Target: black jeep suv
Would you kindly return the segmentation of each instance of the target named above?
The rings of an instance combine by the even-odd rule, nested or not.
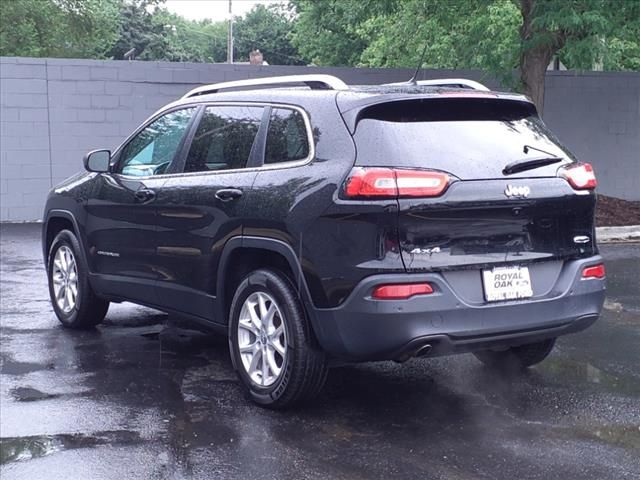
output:
[[[315,396],[323,385],[330,364],[473,352],[483,363],[528,366],[541,362],[550,352],[557,336],[585,329],[597,319],[605,296],[605,270],[595,242],[594,215],[596,178],[590,165],[576,161],[541,121],[532,102],[520,95],[491,92],[478,83],[462,80],[420,82],[403,85],[349,87],[333,76],[308,75],[232,82],[200,87],[154,114],[114,152],[96,150],[84,157],[86,171],[55,187],[48,197],[44,218],[43,245],[53,309],[65,327],[92,327],[103,320],[110,302],[130,301],[197,320],[228,335],[233,366],[256,403],[281,408]]]

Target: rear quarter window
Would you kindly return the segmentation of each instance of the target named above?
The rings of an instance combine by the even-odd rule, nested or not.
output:
[[[293,109],[274,107],[271,112],[265,148],[265,164],[272,164],[302,160],[308,157],[310,149],[306,125],[302,114],[298,111]]]

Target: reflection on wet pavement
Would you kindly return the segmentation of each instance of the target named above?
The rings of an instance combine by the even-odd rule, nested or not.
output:
[[[162,313],[126,304],[112,306],[105,323],[93,331],[77,332],[61,329],[50,310],[40,258],[37,230],[30,226],[2,227],[0,358],[0,477],[21,479],[130,478],[172,479],[177,478],[336,478],[340,479],[405,478],[465,479],[470,478],[599,478],[640,479],[640,335],[639,280],[640,248],[621,246],[604,248],[611,288],[603,318],[587,331],[560,339],[556,350],[547,361],[524,373],[495,372],[483,367],[469,355],[411,361],[401,366],[390,362],[339,367],[331,371],[327,386],[315,403],[288,413],[258,409],[243,395],[230,364],[226,340]]]
[[[48,436],[11,438],[3,438],[0,447],[0,463],[4,464],[13,461],[28,460],[51,454],[57,451],[93,447],[99,445],[109,445],[115,443],[134,443],[140,440],[137,434],[133,432],[123,431],[117,432],[98,432],[91,436],[80,434],[63,434]]]

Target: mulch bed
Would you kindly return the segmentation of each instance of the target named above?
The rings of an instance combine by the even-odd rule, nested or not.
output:
[[[640,225],[640,201],[628,201],[617,198],[602,195],[598,195],[596,211],[596,226],[617,226]]]

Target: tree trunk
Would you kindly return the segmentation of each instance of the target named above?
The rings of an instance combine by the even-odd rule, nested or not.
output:
[[[542,116],[544,105],[544,94],[546,70],[553,57],[564,45],[565,37],[563,32],[554,32],[534,30],[532,24],[535,14],[536,0],[520,0],[523,21],[520,31],[522,46],[520,61],[520,79],[524,93],[530,97],[537,107],[538,111]]]
[[[542,115],[544,104],[545,78],[547,67],[554,55],[549,48],[533,48],[524,50],[521,55],[521,66],[520,79],[523,87],[524,93],[532,99],[536,106],[540,115]]]

